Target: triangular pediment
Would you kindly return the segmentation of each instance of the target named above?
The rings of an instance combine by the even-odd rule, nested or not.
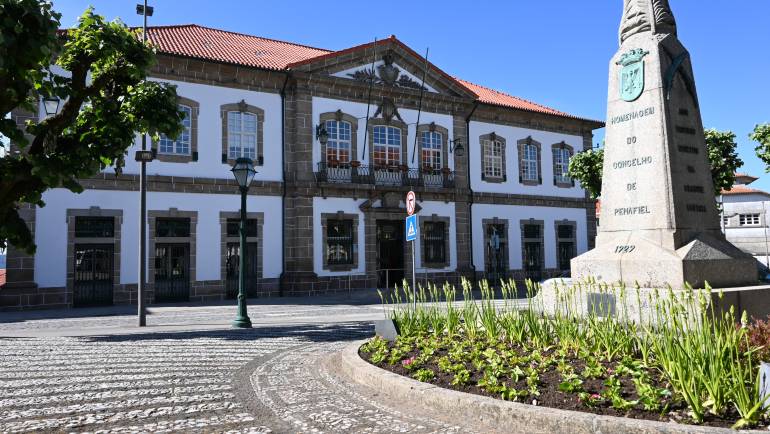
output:
[[[386,39],[326,54],[288,65],[288,69],[314,74],[326,75],[367,84],[373,79],[376,85],[383,85],[406,89],[419,90],[425,75],[424,88],[426,92],[476,99],[478,96],[457,80],[431,63],[426,63],[423,57],[394,37]],[[374,60],[374,68],[371,67]]]

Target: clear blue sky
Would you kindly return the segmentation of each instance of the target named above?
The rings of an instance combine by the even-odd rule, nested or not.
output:
[[[617,31],[623,0],[457,1],[452,0],[370,1],[336,0],[332,2],[271,0],[150,0],[156,14],[150,18],[150,25],[192,23],[331,49],[341,49],[393,34],[420,53],[430,47],[430,60],[450,74],[571,113],[603,120],[606,112],[608,61],[617,49]],[[705,127],[733,131],[737,134],[740,154],[746,164],[742,170],[763,177],[753,185],[770,191],[770,177],[754,154],[748,135],[756,123],[770,122],[770,24],[770,0],[670,0],[679,26],[679,37],[691,53]],[[93,5],[97,12],[111,19],[119,17],[128,25],[141,25],[141,18],[135,14],[136,0],[54,0],[55,9],[63,13],[62,24],[71,27],[87,5]],[[597,131],[595,141],[600,141],[604,131]]]

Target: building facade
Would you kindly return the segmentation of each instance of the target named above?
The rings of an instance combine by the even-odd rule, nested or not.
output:
[[[722,192],[721,201],[723,205],[722,216],[722,228],[728,241],[732,243],[743,251],[752,255],[758,260],[758,265],[764,277],[768,274],[768,252],[770,248],[770,234],[768,230],[768,208],[770,208],[770,193],[748,186],[759,178],[746,174],[738,173],[733,188]]]
[[[149,28],[149,37],[159,51],[150,79],[176,84],[180,107],[186,114],[184,133],[175,139],[163,137],[152,146],[157,158],[148,165],[148,303],[218,300],[234,297],[238,271],[237,221],[240,199],[230,169],[235,158],[247,157],[255,160],[257,173],[248,195],[247,279],[249,296],[308,295],[393,285],[412,272],[411,250],[404,240],[405,193],[411,189],[417,193],[420,234],[414,248],[418,281],[456,282],[460,277],[542,279],[569,271],[569,259],[591,248],[595,234],[595,204],[581,187],[565,175],[570,156],[592,146],[592,131],[603,123],[581,118],[455,78],[429,63],[394,37],[336,52],[192,25]],[[13,309],[136,303],[139,225],[138,164],[131,159],[140,142],[138,137],[120,174],[111,169],[81,182],[86,190],[79,195],[59,188],[44,194],[45,207],[22,210],[39,246],[34,257],[9,249],[7,284],[0,289],[0,306]],[[31,115],[16,113],[19,123]]]

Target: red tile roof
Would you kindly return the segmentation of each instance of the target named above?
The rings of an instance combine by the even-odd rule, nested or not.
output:
[[[156,26],[148,27],[148,37],[160,53],[169,54],[274,70],[285,70],[334,55],[345,53],[368,47],[371,43],[364,44],[339,51],[334,51],[244,34],[205,27],[193,24],[186,25]],[[434,69],[451,80],[455,81],[473,93],[477,94],[481,103],[517,109],[603,124],[599,121],[577,117],[536,103],[450,76],[435,66],[431,65]],[[416,55],[409,47],[392,36],[378,43],[394,41]]]
[[[6,282],[6,269],[0,269],[0,286],[3,286]]]
[[[722,190],[721,194],[726,195],[752,194],[761,194],[770,196],[770,193],[766,192],[762,190],[750,188],[743,185],[735,185],[729,190]]]
[[[461,83],[479,96],[479,101],[483,103],[535,112],[570,118],[595,122],[601,122],[579,117],[560,111],[514,96],[489,88],[457,78],[456,79]]]
[[[284,70],[291,63],[329,53],[331,51],[298,44],[205,27],[192,24],[171,26],[160,26],[148,28],[148,38],[160,52],[164,53],[274,70]]]

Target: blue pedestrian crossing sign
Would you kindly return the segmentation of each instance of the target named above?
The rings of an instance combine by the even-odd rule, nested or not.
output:
[[[416,240],[417,236],[417,230],[418,232],[416,215],[411,215],[406,218],[405,230],[406,232],[406,241],[412,241]]]

